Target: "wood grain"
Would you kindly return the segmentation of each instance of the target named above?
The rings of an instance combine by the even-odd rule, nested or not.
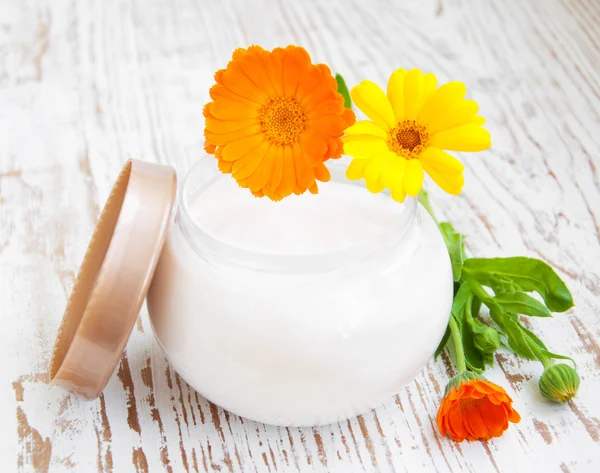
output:
[[[240,472],[327,471],[344,472],[477,472],[498,471],[590,472],[600,470],[600,136],[600,3],[596,0],[505,0],[303,1],[263,0],[65,1],[24,0],[0,2],[0,354],[0,464],[2,472],[201,472],[205,471]],[[228,413],[202,399],[171,369],[153,338],[145,308],[116,374],[101,397],[93,402],[80,401],[47,384],[46,372],[52,345],[73,280],[97,216],[118,171],[128,156],[173,165],[181,175],[202,155],[202,111],[214,71],[226,64],[234,48],[255,43],[268,47],[293,43],[305,46],[317,61],[326,62],[352,85],[366,77],[382,84],[394,68],[414,66],[435,72],[441,80],[464,80],[480,105],[494,139],[491,151],[464,158],[467,182],[463,196],[454,199],[433,188],[434,207],[468,236],[469,252],[482,256],[526,254],[552,263],[573,291],[577,307],[553,319],[529,322],[554,351],[573,355],[583,380],[579,396],[567,406],[550,405],[542,400],[535,386],[543,367],[502,352],[488,378],[507,388],[524,420],[495,441],[455,444],[441,437],[435,426],[435,413],[452,368],[447,355],[427,368],[394,399],[364,417],[319,428],[282,428],[257,424]]]

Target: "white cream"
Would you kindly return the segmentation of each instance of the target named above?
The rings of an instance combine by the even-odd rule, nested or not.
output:
[[[279,254],[304,254],[325,253],[341,249],[373,239],[382,233],[390,225],[390,219],[401,216],[406,208],[383,194],[372,194],[356,186],[333,183],[321,184],[319,194],[315,195],[308,193],[274,202],[268,199],[256,199],[247,191],[241,190],[233,179],[220,179],[209,187],[192,205],[191,212],[196,223],[212,235],[232,245],[252,251]]]
[[[318,195],[293,196],[278,203],[252,197],[248,191],[239,189],[229,176],[222,176],[200,192],[190,205],[187,212],[204,234],[184,219],[173,224],[148,295],[148,305],[155,333],[173,366],[191,386],[212,401],[237,414],[261,422],[284,425],[313,425],[330,423],[360,414],[390,399],[423,368],[432,355],[446,328],[452,297],[451,269],[444,243],[433,221],[421,207],[411,224],[397,226],[410,216],[410,208],[383,194],[373,195],[360,186],[334,182],[322,184]]]

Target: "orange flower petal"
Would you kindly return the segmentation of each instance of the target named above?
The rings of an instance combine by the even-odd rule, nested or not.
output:
[[[296,171],[292,148],[288,146],[283,148],[283,175],[280,184],[276,190],[277,195],[281,198],[284,198],[292,194],[296,184]]]
[[[223,120],[212,117],[206,117],[206,126],[205,130],[210,132],[219,134],[224,133],[229,133],[241,130],[245,128],[253,126],[258,123],[256,119],[234,120]]]
[[[212,133],[206,130],[205,134],[206,138],[212,143],[216,145],[226,145],[233,141],[233,142],[254,136],[256,136],[261,141],[264,139],[262,135],[260,125],[255,125],[255,126],[242,129],[234,132],[226,133]]]
[[[307,189],[310,184],[314,178],[313,173],[306,161],[304,154],[300,145],[295,145],[293,148],[293,155],[296,169],[297,181],[301,188]]]
[[[275,192],[281,183],[283,176],[283,167],[284,163],[283,158],[284,147],[279,146],[275,148],[275,157],[271,174],[267,183],[264,190],[265,195],[271,195],[276,196]]]
[[[483,411],[484,415],[483,417],[490,435],[490,436],[495,437],[500,436],[508,427],[508,422],[506,414],[503,407],[498,405],[488,404]]]
[[[505,393],[505,390],[501,387],[493,383],[483,380],[485,381],[480,381],[476,382],[475,386],[478,391],[487,394],[493,394],[495,393],[500,394]]]
[[[269,99],[269,96],[254,83],[243,71],[239,65],[231,63],[222,75],[222,84],[231,91],[249,100],[262,104],[266,103]]]
[[[322,182],[327,182],[331,179],[331,175],[330,172],[326,166],[322,163],[320,163],[314,168],[315,178]]]
[[[351,126],[352,125],[356,122],[356,117],[354,113],[351,109],[347,108],[344,108],[342,115],[343,120],[346,122],[347,127]]]
[[[327,146],[327,151],[324,158],[329,158],[336,159],[342,156],[343,148],[343,144],[340,139],[330,138],[326,138]]]
[[[222,172],[227,174],[231,172],[233,163],[219,159],[218,162],[218,167]]]
[[[261,105],[261,103],[250,99],[248,97],[242,96],[232,91],[223,85],[221,84],[216,84],[211,87],[209,93],[210,97],[214,100],[224,99],[227,100],[238,101],[250,106],[254,106],[257,104]]]
[[[484,438],[489,435],[488,430],[482,416],[482,413],[478,404],[474,404],[463,413],[463,416],[465,420],[465,426],[467,430],[472,437],[476,439]]]
[[[243,157],[257,149],[264,140],[263,134],[254,134],[225,144],[222,149],[221,154],[222,158],[227,161],[235,161]],[[223,143],[215,143],[219,145]]]
[[[319,136],[307,133],[303,133],[300,138],[300,143],[303,149],[307,156],[307,161],[315,165],[321,162],[321,157],[326,153],[327,149],[327,144],[325,140]]]
[[[296,93],[295,98],[300,101],[318,87],[321,81],[322,76],[321,72],[318,68],[314,67],[308,70],[306,75],[300,82],[297,89]]]
[[[207,141],[205,141],[204,145],[204,149],[207,153],[211,154],[215,153],[216,149],[216,146]]]
[[[318,102],[311,102],[306,107],[306,115],[311,122],[319,117],[328,116],[332,116],[336,118],[340,118],[344,108],[343,102],[337,100],[337,96],[329,99],[323,99]],[[343,120],[339,120],[344,124]],[[344,125],[342,129],[346,128]]]
[[[448,420],[448,425],[450,433],[456,438],[465,438],[468,434],[464,426],[463,421],[463,414],[461,408],[457,406],[456,408],[449,412],[447,416]]]
[[[286,97],[294,97],[297,91],[301,79],[306,72],[310,63],[310,57],[306,51],[302,48],[294,46],[288,46],[285,50],[282,61],[283,79],[283,83],[284,93]]]
[[[235,161],[232,168],[232,175],[242,187],[247,187],[246,180],[256,169],[259,165],[262,159],[268,150],[270,145],[267,141],[263,141],[258,148],[247,155]]]
[[[247,180],[248,187],[252,190],[259,190],[265,187],[271,176],[275,163],[277,151],[277,146],[270,146],[261,161],[259,165]]]
[[[309,121],[306,132],[332,138],[341,136],[344,132],[345,124],[339,115],[324,115]]]
[[[254,82],[270,99],[278,96],[277,92],[273,85],[272,81],[260,57],[266,52],[264,49],[258,46],[252,46],[248,48],[248,52],[239,58],[239,65],[248,78]]]
[[[208,104],[207,110],[211,116],[224,120],[240,120],[252,118],[257,119],[259,118],[261,106],[257,104],[250,104],[250,102],[245,102],[222,99]]]
[[[283,59],[282,48],[275,48],[271,54],[265,52],[261,57],[264,65],[276,91],[278,97],[285,97],[285,94],[283,86],[283,80],[282,61]]]
[[[300,99],[301,104],[307,108],[305,109],[309,112],[325,103],[333,107],[337,107],[332,111],[336,113],[342,112],[343,102],[337,100],[339,96],[336,90],[337,86],[334,78],[330,76],[328,77],[324,76],[318,86]]]

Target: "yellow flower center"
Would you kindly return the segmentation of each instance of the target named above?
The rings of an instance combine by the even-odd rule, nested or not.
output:
[[[295,99],[291,98],[279,97],[272,99],[263,106],[260,116],[260,122],[262,130],[266,135],[270,142],[281,145],[289,145],[298,141],[300,135],[304,130],[306,126],[306,118],[303,110],[300,104]]]
[[[429,138],[426,128],[420,125],[415,120],[405,120],[399,124],[389,132],[388,140],[388,144],[391,150],[408,159],[413,159],[418,158],[426,146]]]

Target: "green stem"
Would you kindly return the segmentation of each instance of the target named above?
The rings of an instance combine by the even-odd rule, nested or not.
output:
[[[459,329],[453,315],[451,315],[450,319],[449,324],[454,345],[459,373],[466,371],[466,363],[465,359],[464,350]]]
[[[539,360],[543,365],[544,369],[548,369],[550,367],[554,365],[554,361],[549,357],[545,355],[538,349],[539,350],[535,350]]]
[[[554,364],[554,361],[544,353],[536,343],[524,332],[524,336],[528,341],[527,343],[530,349],[541,363],[543,364],[545,370]]]
[[[417,198],[418,202],[423,206],[432,218],[436,224],[438,226],[439,226],[439,222],[436,217],[429,201],[427,192],[423,190],[421,190],[418,195]]]
[[[468,274],[468,270],[463,269],[463,272],[467,273],[465,275],[469,283],[471,289],[474,294],[489,308],[493,306],[500,309],[497,303],[483,287],[479,282],[472,278],[468,278]]]

